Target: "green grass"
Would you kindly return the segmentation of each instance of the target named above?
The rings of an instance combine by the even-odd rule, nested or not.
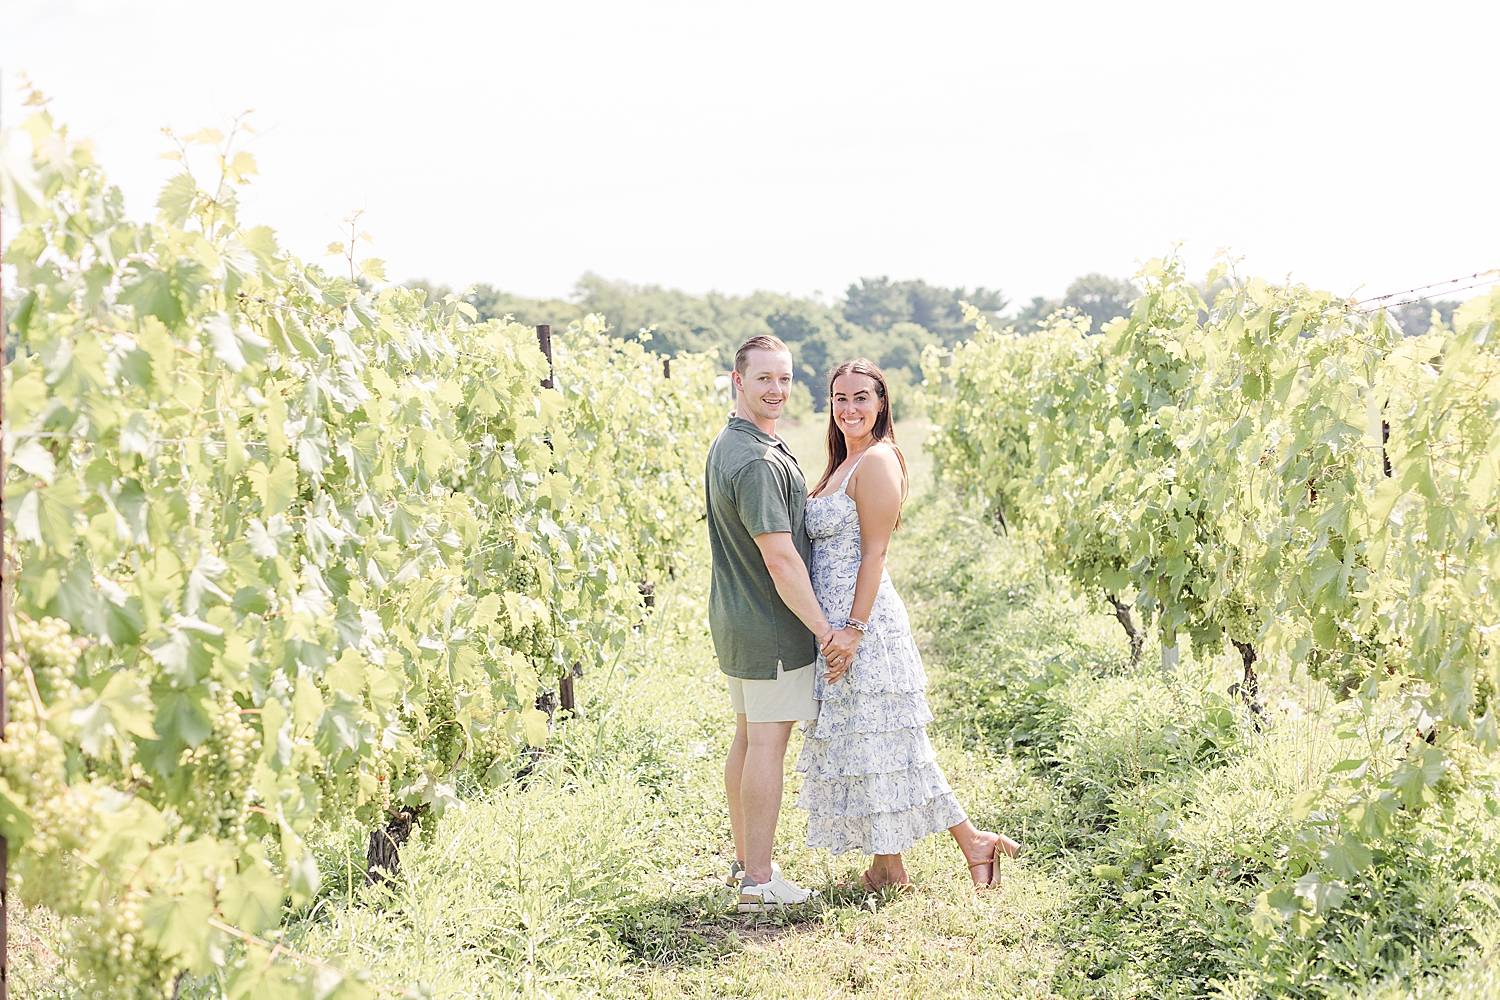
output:
[[[795,736],[776,854],[792,879],[823,889],[824,901],[791,916],[739,916],[720,877],[732,853],[719,776],[732,721],[704,621],[706,575],[701,564],[658,592],[660,605],[613,668],[581,679],[582,715],[561,725],[532,777],[492,793],[475,792],[404,851],[402,874],[385,890],[366,890],[358,877],[365,830],[324,831],[319,838],[325,889],[312,905],[287,916],[285,942],[300,952],[363,968],[393,996],[468,997],[1379,997],[1500,997],[1500,841],[1493,761],[1476,760],[1450,804],[1409,816],[1342,903],[1299,931],[1288,920],[1257,932],[1251,921],[1262,894],[1286,880],[1285,853],[1300,832],[1290,804],[1347,754],[1336,734],[1350,710],[1318,682],[1272,667],[1263,677],[1266,718],[1258,724],[1227,692],[1233,660],[1187,658],[1172,676],[1156,669],[1154,648],[1135,670],[1115,620],[1055,582],[1024,538],[1005,538],[960,506],[931,496],[914,500],[893,548],[893,577],[907,598],[931,674],[932,739],[956,793],[979,825],[1008,832],[1025,846],[998,889],[976,896],[951,838],[931,837],[907,855],[915,893],[872,897],[850,888],[865,859],[809,852],[801,842],[806,818],[793,807]],[[43,996],[45,919],[18,914],[29,943],[16,996]],[[219,996],[215,982],[188,983],[182,996]]]
[[[790,804],[799,779],[791,770],[776,853],[793,879],[822,888],[826,901],[790,918],[739,917],[718,878],[731,852],[718,778],[731,720],[703,622],[702,572],[676,584],[614,673],[584,679],[584,716],[562,727],[538,776],[446,818],[430,844],[413,844],[393,899],[335,896],[293,929],[297,948],[369,966],[377,983],[425,983],[433,996],[884,997],[1145,997],[1238,996],[1453,995],[1492,979],[1494,914],[1483,903],[1500,879],[1499,835],[1480,781],[1443,816],[1428,816],[1405,831],[1410,854],[1389,858],[1311,935],[1251,933],[1258,894],[1282,877],[1273,860],[1296,833],[1288,805],[1343,755],[1332,734],[1344,710],[1321,684],[1269,670],[1265,683],[1270,716],[1262,729],[1224,692],[1233,677],[1232,660],[1185,661],[1175,675],[1129,667],[1124,637],[1113,619],[1054,584],[1024,541],[1003,538],[951,503],[918,500],[895,548],[894,573],[919,624],[933,679],[934,742],[955,790],[980,825],[1010,832],[1027,846],[1022,859],[1006,865],[1003,887],[975,898],[951,840],[934,836],[909,853],[915,894],[873,897],[849,888],[864,860],[811,853],[800,842],[804,819]]]
[[[922,890],[912,898],[875,897],[839,885],[856,881],[863,860],[809,852],[801,842],[805,817],[793,807],[795,739],[776,854],[792,879],[821,888],[828,901],[793,917],[743,917],[733,912],[734,894],[719,880],[733,855],[719,778],[733,722],[706,630],[702,573],[665,590],[662,605],[613,674],[587,677],[579,684],[583,715],[561,726],[542,766],[529,782],[468,802],[462,813],[446,816],[430,841],[414,840],[404,854],[402,876],[389,894],[359,889],[328,894],[290,929],[295,948],[370,968],[374,982],[424,986],[434,996],[806,996],[857,987],[873,996],[910,996],[913,990],[959,996],[1028,995],[1028,983],[1044,983],[1055,961],[1046,930],[1069,904],[1066,884],[1023,865],[1009,865],[1005,888],[976,900],[961,855],[948,837],[929,839],[909,855],[908,868]],[[982,825],[998,824],[1020,778],[936,732],[935,741],[956,791]],[[323,845],[331,884],[337,884],[362,847],[359,832]]]

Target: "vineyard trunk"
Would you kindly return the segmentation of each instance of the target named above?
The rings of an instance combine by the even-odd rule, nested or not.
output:
[[[1106,592],[1106,598],[1113,607],[1117,618],[1128,636],[1130,645],[1132,667],[1138,666],[1142,655],[1144,642],[1144,634],[1136,628],[1129,606],[1117,598],[1114,594]]]
[[[400,863],[399,850],[409,840],[411,833],[425,807],[404,809],[393,816],[385,826],[376,828],[370,835],[367,853],[366,879],[368,885],[383,885],[398,873]]]
[[[1253,666],[1259,656],[1252,643],[1233,641],[1234,645],[1241,655],[1243,664],[1243,680],[1237,687],[1239,696],[1248,704],[1253,706],[1259,693],[1258,678]]]
[[[560,707],[559,691],[545,690],[538,695],[534,703],[536,709],[545,713],[547,720],[547,733],[549,741],[553,731],[554,719]],[[529,746],[522,752],[526,762],[515,772],[515,780],[523,784],[529,778],[545,755],[545,750],[540,746]],[[571,690],[571,676],[566,679]]]

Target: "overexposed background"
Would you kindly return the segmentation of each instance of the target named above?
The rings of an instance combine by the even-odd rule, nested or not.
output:
[[[9,125],[22,118],[15,74],[26,71],[77,135],[92,136],[134,215],[144,218],[175,165],[159,159],[164,124],[186,133],[252,107],[260,172],[243,217],[275,226],[293,252],[317,258],[349,208],[361,208],[391,277],[489,283],[526,296],[565,296],[582,271],[701,292],[764,289],[832,298],[864,274],[1001,288],[1013,302],[1060,293],[1073,277],[1092,270],[1120,276],[1181,240],[1195,266],[1226,244],[1246,256],[1247,270],[1369,296],[1500,265],[1500,216],[1496,196],[1499,3],[1193,3],[615,3],[135,0],[0,0],[0,112]]]

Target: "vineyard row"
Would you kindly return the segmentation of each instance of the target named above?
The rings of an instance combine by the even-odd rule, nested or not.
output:
[[[1360,876],[1394,828],[1462,786],[1468,761],[1499,744],[1494,701],[1500,681],[1500,290],[1470,302],[1424,337],[1406,339],[1385,314],[1309,288],[1241,279],[1222,261],[1200,286],[1188,281],[1179,260],[1153,260],[1140,275],[1146,289],[1128,315],[1093,333],[1086,318],[1060,316],[1035,336],[993,330],[975,313],[979,334],[950,353],[929,350],[925,364],[938,475],[983,498],[1000,521],[1037,537],[1055,568],[1121,619],[1139,661],[1147,628],[1157,629],[1166,653],[1188,640],[1203,655],[1233,646],[1244,675],[1230,692],[1259,714],[1257,664],[1278,659],[1323,680],[1358,706],[1346,746],[1359,748],[1296,804],[1305,832],[1292,869],[1300,896],[1340,898],[1345,883]],[[1400,704],[1404,722],[1381,726],[1380,705]]]
[[[372,292],[381,263],[348,255],[347,278],[283,253],[270,230],[238,223],[236,193],[255,171],[236,134],[193,137],[218,153],[219,174],[205,187],[186,171],[166,185],[154,223],[131,223],[91,153],[39,111],[27,123],[31,163],[4,180],[23,224],[10,241],[4,397],[9,719],[0,753],[0,824],[18,893],[63,917],[71,968],[86,995],[161,995],[181,973],[221,975],[233,997],[363,996],[371,989],[356,976],[274,944],[284,905],[312,898],[320,876],[305,839],[314,825],[362,824],[400,838],[416,816],[436,817],[455,802],[459,778],[487,786],[506,781],[549,731],[537,694],[574,670],[605,663],[645,613],[642,584],[672,573],[700,516],[702,458],[723,407],[707,357],[661,358],[589,318],[554,341],[550,367],[531,328],[477,318],[462,300],[434,304],[399,286]]]

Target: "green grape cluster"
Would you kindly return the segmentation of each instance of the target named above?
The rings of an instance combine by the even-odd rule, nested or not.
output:
[[[14,643],[6,657],[9,715],[0,749],[0,791],[26,806],[33,832],[24,844],[11,844],[10,881],[25,905],[45,905],[65,920],[59,936],[71,962],[69,972],[83,996],[109,997],[138,995],[174,971],[171,963],[141,942],[143,889],[131,885],[116,889],[109,880],[96,880],[75,852],[84,851],[101,831],[101,785],[70,783],[64,744],[44,718],[25,678],[29,671],[38,689],[57,699],[70,688],[81,645],[65,622],[50,617],[36,622],[20,614],[15,618]]]
[[[178,807],[185,837],[200,834],[232,841],[241,847],[248,843],[246,824],[252,802],[253,789],[247,779],[262,746],[260,735],[249,723],[239,704],[227,692],[216,702],[211,736],[197,747],[183,750],[177,765],[188,772],[195,794],[191,802]]]
[[[400,763],[393,750],[383,742],[376,745],[371,768],[376,784],[376,791],[372,799],[373,807],[371,811],[376,816],[383,816],[391,810],[393,805],[392,792],[392,776],[397,773]]]
[[[504,630],[497,630],[495,637],[507,647],[530,657],[541,659],[551,659],[556,641],[555,623],[550,615],[527,624],[511,620],[506,614]],[[496,593],[535,594],[540,588],[543,581],[537,567],[514,557],[505,544],[501,544],[498,556],[500,568],[488,578],[490,585],[497,588]],[[514,539],[508,539],[508,545],[514,545]]]
[[[13,644],[6,654],[7,698],[10,716],[5,725],[5,739],[0,745],[0,781],[7,796],[24,805],[30,815],[32,835],[25,845],[12,844],[12,878],[22,886],[22,895],[30,904],[55,897],[60,900],[60,912],[69,912],[79,904],[71,865],[66,859],[71,852],[87,845],[92,824],[93,789],[69,785],[65,745],[51,724],[46,699],[39,705],[25,679],[28,674],[36,679],[37,688],[56,698],[70,684],[80,645],[73,639],[67,624],[51,617],[38,622],[16,614]]]
[[[79,996],[103,998],[149,995],[156,983],[170,980],[181,969],[178,964],[163,957],[158,950],[143,943],[145,891],[128,885],[117,898],[106,902],[96,898],[82,902],[76,917],[61,930],[60,937],[72,964],[72,977],[79,984]]]
[[[77,693],[76,672],[80,653],[85,645],[85,640],[72,636],[70,626],[63,619],[47,616],[39,620],[21,619],[17,624],[13,641],[17,642],[26,650],[26,664],[35,682],[39,696],[45,705],[73,697]]]
[[[11,718],[6,722],[4,743],[0,743],[0,777],[5,795],[24,805],[31,819],[31,837],[23,844],[11,843],[11,877],[29,906],[44,900],[60,912],[71,912],[79,902],[71,864],[65,860],[72,851],[87,845],[91,822],[92,797],[86,790],[70,787],[67,781],[66,756],[63,742],[41,722],[24,681],[18,674],[22,659],[13,652],[7,654],[7,695]]]
[[[468,766],[470,772],[481,785],[490,785],[509,774],[503,769],[516,751],[515,740],[500,720],[498,712],[491,712],[485,724],[476,724],[470,731],[471,748]]]
[[[459,693],[447,670],[439,666],[427,675],[427,696],[424,702],[424,717],[421,721],[423,737],[421,744],[427,758],[431,765],[430,774],[434,777],[445,775],[452,770],[467,746],[467,733],[457,711]]]
[[[1263,632],[1266,623],[1264,610],[1244,601],[1231,598],[1225,601],[1219,610],[1224,632],[1231,640],[1246,643],[1254,643]]]

